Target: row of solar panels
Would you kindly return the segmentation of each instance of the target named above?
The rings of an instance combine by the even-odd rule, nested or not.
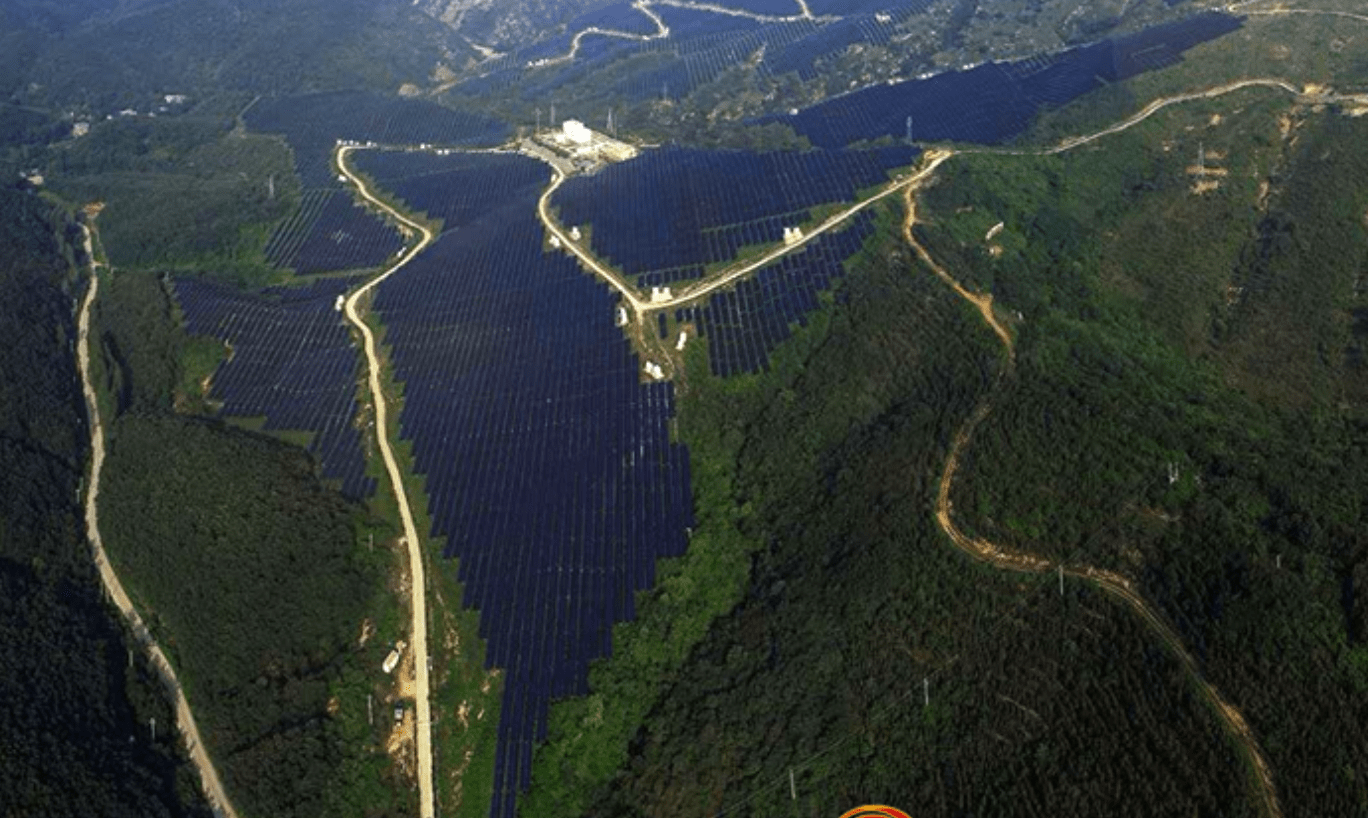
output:
[[[516,795],[529,781],[532,745],[543,732],[550,700],[585,690],[589,661],[611,652],[612,625],[635,615],[635,593],[650,589],[657,559],[682,554],[693,519],[686,450],[670,441],[671,388],[640,383],[640,363],[613,320],[618,297],[564,254],[543,252],[545,233],[535,214],[546,171],[536,160],[509,156],[376,158],[375,162],[390,191],[418,210],[450,214],[446,232],[431,249],[377,289],[374,308],[385,323],[395,373],[406,398],[399,418],[402,437],[413,442],[415,470],[424,477],[434,535],[447,537],[446,555],[457,559],[467,605],[477,608],[488,661],[506,671],[495,775],[494,816],[511,818]],[[473,190],[481,190],[484,207],[471,208],[461,201]]]
[[[1241,19],[1219,12],[1204,12],[1193,17],[1051,55],[1046,58],[1034,57],[1014,63],[986,63],[964,71],[952,71],[922,80],[874,86],[812,106],[792,116],[772,117],[768,120],[785,122],[820,148],[836,149],[858,141],[883,137],[906,138],[910,129],[912,140],[950,140],[986,144],[1001,143],[1022,133],[1042,109],[1060,106],[1107,83],[1118,81],[1177,62],[1185,50],[1240,28]]]
[[[309,449],[319,460],[323,478],[340,482],[343,493],[355,499],[374,493],[375,479],[367,477],[359,430],[355,426],[357,411],[355,391],[359,363],[345,321],[335,308],[337,298],[355,281],[351,279],[325,279],[302,288],[281,288],[253,296],[193,278],[179,278],[174,286],[189,333],[216,337],[229,345],[233,354],[213,373],[210,399],[222,402],[222,417],[264,418],[266,430],[292,430],[313,433]]]
[[[676,324],[692,324],[700,336],[707,339],[711,372],[722,377],[768,369],[768,356],[781,343],[790,337],[792,324],[806,325],[807,316],[820,307],[819,293],[829,289],[834,281],[844,275],[843,262],[857,252],[874,230],[872,214],[867,210],[857,215],[848,226],[838,232],[824,234],[809,244],[802,252],[789,255],[728,291],[720,292],[702,305],[676,310],[674,316]],[[665,334],[666,322],[662,320],[658,326],[661,336]]]
[[[322,189],[306,191],[298,214],[278,227],[265,249],[266,260],[275,266],[291,269],[300,275],[378,267],[393,258],[403,246],[403,239],[395,228],[369,210],[354,202],[351,195],[342,191]]]
[[[591,224],[593,252],[632,275],[733,260],[742,246],[782,241],[785,227],[795,227],[807,218],[807,209],[820,204],[854,201],[858,190],[887,182],[892,169],[912,164],[920,152],[914,147],[898,146],[864,151],[843,150],[802,153],[777,152],[761,154],[669,148],[652,151],[632,161],[608,167],[596,175],[573,178],[558,191],[554,200],[566,225]]]

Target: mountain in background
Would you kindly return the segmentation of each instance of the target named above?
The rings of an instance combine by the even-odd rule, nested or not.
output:
[[[624,5],[618,0],[522,0],[516,3],[503,0],[415,0],[414,6],[474,42],[493,48],[500,49],[525,44],[577,15],[614,5]]]
[[[51,2],[44,0],[2,0],[0,10],[0,99],[41,106],[90,105],[101,109],[152,94],[206,95],[227,92],[266,94],[357,88],[394,92],[406,85],[425,85],[438,63],[461,66],[475,54],[455,31],[408,3],[394,0],[140,0]]]

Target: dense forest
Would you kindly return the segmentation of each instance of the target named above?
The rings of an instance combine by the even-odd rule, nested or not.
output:
[[[65,215],[31,193],[0,188],[0,324],[9,333],[0,360],[0,545],[0,701],[0,811],[10,816],[207,816],[194,773],[183,759],[168,697],[141,652],[134,649],[114,608],[105,603],[86,540],[78,497],[87,454],[84,409],[72,346],[76,335],[73,304],[77,289],[70,253],[73,225]]]
[[[389,759],[379,749],[386,719],[369,717],[368,695],[382,711],[383,695],[374,678],[390,643],[366,634],[393,632],[383,623],[362,624],[377,613],[390,553],[366,545],[374,520],[320,481],[316,463],[298,447],[205,418],[179,414],[203,396],[192,368],[212,369],[215,344],[187,338],[176,323],[171,301],[157,275],[117,272],[100,302],[97,326],[115,415],[101,496],[102,528],[111,560],[180,673],[206,742],[236,807],[246,816],[386,815],[404,813],[410,806],[397,789]]]
[[[1368,425],[1363,359],[1365,277],[1368,273],[1368,164],[1358,147],[1368,135],[1363,121],[1252,93],[1224,105],[1194,106],[1098,147],[1055,159],[977,157],[954,162],[927,197],[929,221],[920,232],[935,256],[996,296],[1004,312],[1018,313],[1018,371],[968,451],[954,497],[962,524],[1013,548],[1082,564],[1105,565],[1132,577],[1192,646],[1209,678],[1243,710],[1264,744],[1288,815],[1354,815],[1368,810],[1368,627],[1368,553],[1363,493]],[[984,233],[999,220],[1006,228],[989,243]]]
[[[1133,615],[1083,583],[1018,578],[973,564],[939,535],[932,512],[937,479],[951,436],[992,382],[999,354],[991,334],[898,241],[892,213],[847,280],[838,306],[787,344],[771,372],[739,384],[708,376],[700,343],[689,368],[680,428],[709,484],[694,543],[722,540],[752,552],[745,596],[679,664],[643,678],[613,672],[641,648],[631,640],[594,676],[595,693],[645,709],[640,728],[621,736],[622,749],[579,747],[585,754],[623,752],[618,772],[608,777],[555,748],[575,745],[591,722],[557,719],[526,812],[538,815],[836,814],[856,803],[892,803],[921,815],[1249,815],[1248,782],[1238,755],[1178,664]],[[687,570],[665,575],[641,617],[650,625],[653,611],[707,577]]]

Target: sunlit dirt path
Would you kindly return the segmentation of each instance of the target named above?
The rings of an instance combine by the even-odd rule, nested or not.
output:
[[[99,281],[90,228],[83,226],[85,252],[90,268],[89,287],[81,306],[78,321],[77,358],[90,425],[91,463],[84,511],[88,538],[104,589],[128,623],[134,636],[150,657],[153,665],[173,697],[178,727],[192,762],[198,771],[204,793],[214,811],[225,818],[239,818],[206,751],[188,702],[174,670],[142,620],[107,557],[98,524],[98,497],[105,451],[104,429],[91,373],[90,313],[98,293]]]
[[[368,383],[375,410],[375,434],[401,518],[410,571],[411,648],[414,658],[416,746],[421,818],[435,818],[435,805],[431,735],[432,731],[427,633],[427,609],[425,571],[421,542],[413,518],[402,475],[388,438],[388,406],[380,380],[381,364],[373,332],[363,319],[358,306],[362,298],[381,282],[400,270],[428,247],[435,238],[430,229],[400,213],[373,195],[362,180],[349,168],[346,159],[355,147],[345,146],[338,150],[337,157],[339,168],[355,187],[360,196],[418,235],[420,239],[394,265],[353,292],[345,301],[345,315],[362,336],[367,363]]]
[[[1220,10],[1233,14],[1268,16],[1282,16],[1298,14],[1302,15],[1333,16],[1356,20],[1362,22],[1368,22],[1368,15],[1359,14],[1338,10],[1333,10],[1306,8],[1291,8],[1281,5],[1275,5],[1269,8],[1259,9],[1252,9],[1247,7],[1266,0],[1244,0],[1244,2],[1232,3],[1216,7]]]

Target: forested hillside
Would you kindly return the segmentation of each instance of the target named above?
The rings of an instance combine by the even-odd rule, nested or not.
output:
[[[7,703],[0,713],[0,813],[73,818],[97,815],[136,818],[207,815],[193,773],[182,759],[169,702],[141,652],[132,648],[114,608],[104,602],[87,544],[77,496],[86,464],[85,424],[74,354],[73,296],[79,291],[68,254],[71,225],[66,216],[31,194],[0,188],[0,324],[8,334],[0,360],[0,534],[0,699]]]
[[[1213,682],[1243,709],[1267,750],[1288,815],[1349,816],[1368,810],[1368,708],[1368,643],[1364,643],[1368,573],[1363,496],[1368,422],[1362,352],[1368,249],[1368,166],[1358,148],[1368,136],[1363,120],[1295,106],[1267,92],[1249,92],[1226,102],[1196,105],[1064,158],[978,157],[954,161],[929,195],[922,234],[933,255],[997,298],[1006,315],[1018,314],[1019,370],[967,452],[953,498],[962,525],[1014,549],[1123,572],[1173,621]],[[1006,225],[990,242],[983,237],[997,221]]]
[[[648,815],[837,813],[852,803],[894,803],[920,815],[1063,815],[1250,815],[1246,777],[1233,748],[1175,660],[1129,612],[1084,584],[1020,578],[972,564],[940,537],[932,512],[938,474],[952,434],[990,385],[999,351],[987,328],[901,246],[891,211],[875,244],[858,262],[828,317],[797,333],[769,374],[731,383],[708,376],[700,344],[690,365],[681,429],[700,464],[700,524],[693,543],[754,551],[743,601],[714,625],[682,664],[627,690],[615,666],[632,667],[649,648],[627,637],[623,652],[597,671],[595,690],[634,702],[655,701],[630,739],[630,754],[610,779],[595,775],[603,755],[622,751],[587,744],[578,737],[599,732],[590,717],[556,721],[528,814]],[[700,591],[706,574],[669,572],[642,615],[642,628],[657,626],[650,611]]]

